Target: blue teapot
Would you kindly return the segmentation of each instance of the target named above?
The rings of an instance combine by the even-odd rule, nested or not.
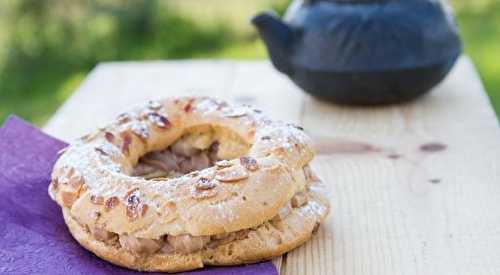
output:
[[[272,12],[262,12],[251,19],[267,47],[270,58],[275,68],[286,74],[302,89],[313,96],[344,104],[367,105],[396,103],[411,100],[429,91],[445,77],[461,53],[462,46],[456,25],[450,12],[440,1],[424,0],[306,0],[293,2],[283,21]]]

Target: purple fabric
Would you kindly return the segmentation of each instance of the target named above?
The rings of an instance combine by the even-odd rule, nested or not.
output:
[[[52,166],[57,158],[56,152],[67,145],[66,144],[45,134],[17,117],[11,115],[0,130],[0,274],[83,274],[87,275],[108,274],[139,274],[139,273],[115,266],[100,259],[80,246],[69,233],[63,220],[59,206],[50,199],[47,192]],[[272,262],[264,262],[256,264],[233,267],[210,267],[197,271],[184,273],[201,275],[216,274],[236,274],[240,275],[259,274],[278,274]]]

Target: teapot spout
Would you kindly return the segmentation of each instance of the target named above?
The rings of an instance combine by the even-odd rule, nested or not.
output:
[[[291,57],[294,40],[294,33],[292,29],[278,18],[276,14],[270,11],[266,11],[255,16],[251,19],[252,24],[256,27],[267,48],[271,61],[278,70],[286,74],[290,74],[292,70],[290,59]]]

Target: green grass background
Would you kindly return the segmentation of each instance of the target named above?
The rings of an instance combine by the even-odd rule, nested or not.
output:
[[[115,60],[140,60],[198,58],[219,58],[252,59],[266,58],[266,52],[254,29],[249,25],[248,18],[260,10],[271,8],[283,13],[289,0],[206,0],[202,1],[196,0],[100,0],[96,1],[76,0],[70,1],[48,0],[1,0],[0,5],[0,123],[9,114],[14,113],[40,126],[50,117],[57,108],[78,86],[92,68],[99,62]],[[466,52],[473,59],[496,111],[500,113],[500,0],[451,0],[461,30]]]

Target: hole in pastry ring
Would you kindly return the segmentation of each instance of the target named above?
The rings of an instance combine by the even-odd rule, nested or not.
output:
[[[296,173],[313,158],[310,140],[299,126],[270,120],[260,111],[247,106],[232,106],[220,100],[204,97],[181,97],[148,102],[145,106],[120,115],[109,125],[81,138],[66,149],[55,164],[49,189],[50,196],[79,223],[90,227],[97,226],[117,234],[131,234],[140,238],[157,239],[166,234],[190,234],[194,236],[211,235],[251,228],[271,219],[286,202],[304,186],[304,179]],[[224,144],[234,139],[246,145],[246,153],[228,160],[221,160],[211,167],[175,178],[153,181],[130,176],[133,167],[144,154],[167,147],[192,128],[207,125],[221,133],[219,143]]]

